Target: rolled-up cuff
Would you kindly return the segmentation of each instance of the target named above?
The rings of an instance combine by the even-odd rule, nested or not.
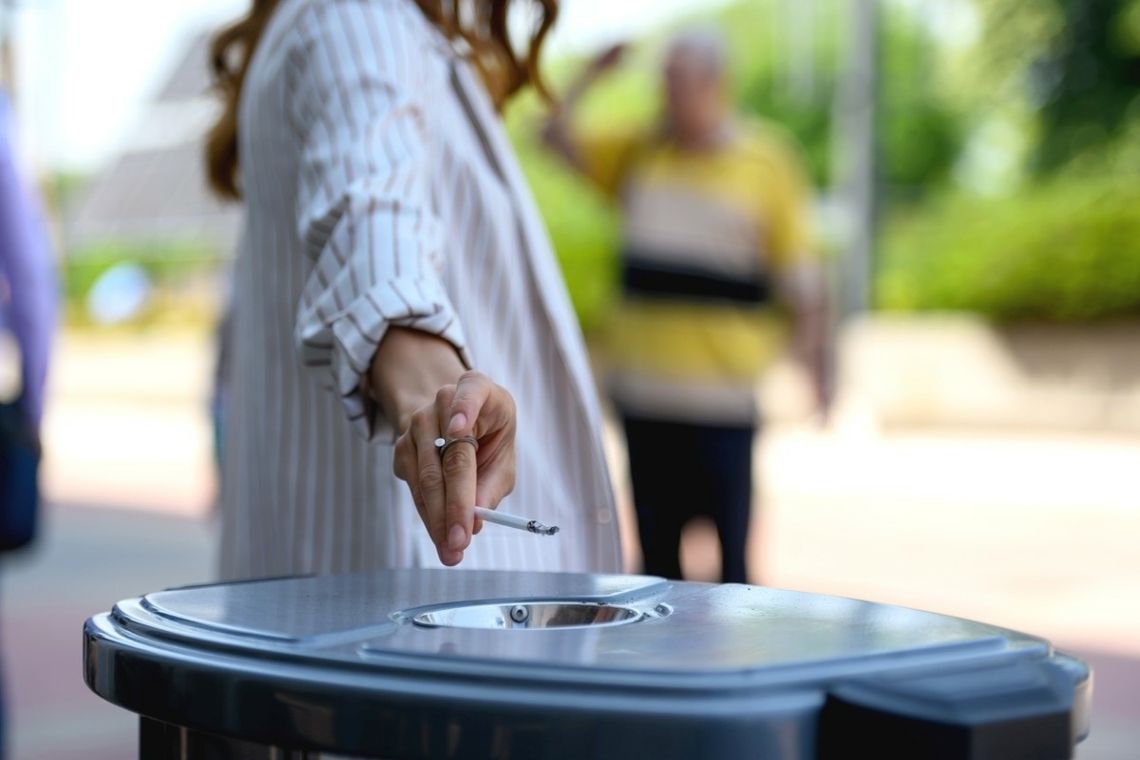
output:
[[[447,340],[455,347],[465,365],[471,366],[461,325],[439,280],[412,277],[391,279],[370,288],[329,319],[322,318],[316,309],[303,310],[298,321],[295,338],[305,367],[325,374],[324,384],[340,396],[347,417],[354,430],[368,440],[394,438],[394,421],[386,419],[373,399],[365,390],[365,379],[378,346],[389,328],[393,326],[415,329]]]

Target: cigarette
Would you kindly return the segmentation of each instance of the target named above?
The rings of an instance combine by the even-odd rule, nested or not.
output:
[[[553,536],[560,531],[559,526],[548,526],[539,521],[520,516],[513,515],[477,506],[475,510],[475,515],[484,521],[541,535]]]

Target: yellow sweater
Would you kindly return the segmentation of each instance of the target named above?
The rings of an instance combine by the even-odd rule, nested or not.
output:
[[[579,137],[577,147],[592,181],[623,206],[622,297],[605,330],[610,390],[617,405],[627,412],[648,417],[731,424],[752,422],[755,412],[754,388],[759,375],[782,351],[785,322],[778,307],[779,283],[792,269],[812,257],[807,220],[807,187],[794,144],[773,126],[753,123],[734,125],[729,138],[720,146],[705,152],[685,151],[652,135],[637,133]]]

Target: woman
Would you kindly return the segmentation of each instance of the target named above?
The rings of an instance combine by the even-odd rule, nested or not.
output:
[[[236,268],[232,389],[222,490],[222,574],[229,578],[436,564],[481,568],[617,571],[620,561],[614,505],[600,438],[600,418],[581,338],[539,217],[497,117],[496,105],[536,77],[539,48],[556,14],[556,0],[523,3],[504,0],[255,0],[248,16],[218,36],[213,61],[227,105],[207,144],[209,175],[215,189],[246,202],[245,230]],[[496,527],[481,533],[473,506],[496,506],[513,488],[512,510],[563,527],[556,540]],[[541,10],[525,56],[520,59],[507,42],[507,10],[520,3]],[[449,441],[441,456],[435,441]]]

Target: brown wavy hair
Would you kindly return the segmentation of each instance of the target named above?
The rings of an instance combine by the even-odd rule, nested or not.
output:
[[[469,58],[478,70],[496,106],[501,108],[511,96],[530,83],[549,101],[549,93],[539,73],[539,59],[542,45],[557,16],[559,0],[413,0],[425,17],[450,39],[464,41],[469,51]],[[240,199],[237,135],[237,113],[244,77],[259,40],[280,0],[252,0],[249,12],[234,23],[220,30],[211,42],[210,65],[216,90],[224,100],[222,114],[207,135],[205,155],[208,184],[218,195],[231,199]],[[528,4],[541,13],[531,30],[526,51],[521,56],[509,40],[508,19],[512,7]]]

